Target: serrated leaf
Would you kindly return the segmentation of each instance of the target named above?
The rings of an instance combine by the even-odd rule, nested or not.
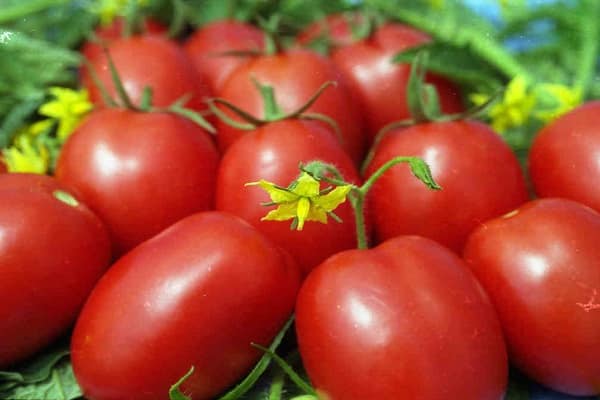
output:
[[[415,176],[431,189],[438,190],[443,189],[435,181],[432,175],[430,168],[426,162],[420,158],[412,157],[409,160],[409,165],[412,172]]]

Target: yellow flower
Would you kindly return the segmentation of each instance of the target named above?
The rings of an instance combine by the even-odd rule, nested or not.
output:
[[[98,0],[94,8],[95,13],[99,16],[101,25],[105,26],[111,24],[115,17],[124,15],[127,8],[131,1],[136,1],[138,5],[142,6],[147,4],[149,0]]]
[[[20,130],[13,142],[12,146],[2,150],[2,155],[9,172],[27,172],[31,173],[44,174],[48,172],[50,164],[50,152],[47,148],[33,137],[28,127]]]
[[[533,109],[536,103],[536,98],[528,89],[528,84],[523,77],[518,76],[509,82],[503,95],[502,100],[493,105],[489,110],[489,116],[491,120],[491,125],[494,130],[500,133],[504,133],[511,128],[520,126],[524,124],[528,121],[532,114]],[[474,94],[469,97],[476,104],[482,104],[488,100],[490,96],[479,94]]]
[[[46,116],[57,121],[58,125],[57,136],[60,141],[64,141],[73,131],[77,126],[81,120],[93,107],[92,103],[88,100],[88,94],[86,90],[75,90],[59,87],[50,87],[49,92],[54,98],[41,106],[38,111],[39,114]]]
[[[351,189],[353,185],[342,185],[330,190],[320,190],[320,182],[304,171],[300,176],[290,187],[286,188],[281,187],[273,183],[263,180],[246,184],[248,186],[258,185],[269,194],[272,202],[264,205],[278,205],[276,209],[271,211],[264,217],[260,220],[266,220],[281,221],[293,219],[292,228],[299,230],[303,229],[305,221],[317,221],[323,223],[327,223],[327,214],[337,218],[332,212],[339,205],[345,201],[347,195]]]
[[[572,88],[566,85],[550,83],[542,83],[536,86],[536,95],[542,98],[542,103],[548,100],[549,97],[552,102],[552,106],[539,111],[534,115],[545,123],[549,123],[560,116],[570,111],[582,103],[583,99],[581,87]]]

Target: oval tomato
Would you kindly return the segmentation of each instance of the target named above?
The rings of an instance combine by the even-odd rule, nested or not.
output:
[[[385,240],[401,234],[416,234],[429,237],[460,253],[469,233],[480,224],[489,219],[502,214],[525,202],[528,197],[524,176],[516,157],[500,137],[484,124],[470,121],[417,124],[405,129],[390,131],[377,146],[374,157],[367,169],[367,177],[387,161],[397,156],[419,156],[429,164],[434,180],[443,188],[439,191],[431,191],[413,176],[408,168],[396,167],[388,171],[377,181],[368,195],[374,219],[375,230],[379,240]]]
[[[183,384],[182,391],[196,399],[210,399],[236,381],[251,368],[261,355],[250,343],[257,343],[267,346],[291,314],[299,284],[299,273],[291,259],[245,221],[226,213],[206,212],[187,217],[128,253],[115,264],[94,289],[79,318],[73,336],[71,348],[74,372],[86,396],[97,400],[148,399],[163,399],[168,397],[168,389],[194,365],[195,371]]]
[[[592,101],[562,116],[542,129],[533,141],[528,158],[530,175],[536,194],[541,197],[563,197],[578,201],[600,211],[600,188],[596,185],[589,183],[600,179],[600,164],[597,159],[600,151],[600,101]]]
[[[190,96],[185,105],[195,110],[201,110],[205,109],[204,99],[211,95],[207,85],[196,72],[192,62],[181,48],[175,42],[156,35],[144,35],[115,39],[109,44],[108,50],[125,88],[133,103],[139,105],[144,88],[151,87],[153,95],[153,105],[161,107],[170,105],[185,96]],[[99,79],[113,98],[117,95],[106,56],[103,54],[90,62]],[[88,90],[93,103],[100,106],[104,105],[101,92],[89,75],[82,76],[82,84]]]
[[[218,20],[205,25],[189,36],[185,43],[184,48],[200,74],[209,85],[212,93],[217,93],[231,73],[237,68],[250,60],[249,56],[237,55],[225,55],[221,53],[227,52],[264,51],[264,33],[255,26],[237,20]]]
[[[360,179],[351,159],[341,148],[332,133],[319,122],[289,120],[268,124],[247,134],[233,144],[222,158],[218,173],[216,191],[216,209],[236,214],[252,224],[272,240],[290,253],[298,262],[305,274],[327,257],[339,251],[357,246],[353,211],[349,203],[343,204],[334,211],[343,220],[343,224],[331,220],[326,224],[311,222],[307,223],[302,231],[291,230],[289,222],[271,221],[260,221],[272,208],[265,207],[260,204],[271,200],[269,196],[258,186],[246,187],[246,183],[258,181],[262,179],[287,187],[299,174],[298,163],[319,160],[332,163],[337,166],[348,182],[358,183]]]
[[[107,230],[99,219],[82,203],[76,200],[53,178],[47,176],[14,173],[0,175],[0,316],[0,367],[4,367],[32,355],[62,335],[74,321],[85,300],[96,282],[107,268],[110,260],[110,243]]]
[[[293,51],[274,55],[257,57],[236,69],[216,95],[225,99],[251,114],[263,118],[263,99],[251,79],[255,79],[262,84],[272,86],[279,106],[286,112],[291,112],[305,104],[321,85],[328,81],[338,82],[336,86],[327,88],[318,99],[307,111],[313,113],[322,113],[336,121],[340,129],[340,141],[343,147],[357,163],[361,161],[366,149],[366,138],[362,130],[362,114],[350,94],[345,80],[330,61],[314,52],[304,51]],[[246,132],[232,127],[219,120],[216,125],[218,133],[217,139],[220,150],[224,150]]]
[[[333,400],[398,399],[444,400],[449,399],[474,400],[498,400],[503,398],[507,380],[507,356],[498,319],[489,300],[466,265],[452,252],[429,239],[403,236],[394,238],[370,250],[350,250],[336,254],[317,267],[306,279],[298,296],[296,311],[296,328],[301,358],[312,382],[325,398]]]
[[[389,22],[377,28],[366,39],[353,40],[351,24],[365,24],[364,18],[356,17],[350,19],[342,14],[330,15],[326,20],[314,23],[321,28],[309,27],[306,33],[300,37],[304,43],[315,37],[318,32],[323,33],[323,29],[328,29],[333,33],[334,45],[330,57],[349,83],[354,96],[359,102],[366,121],[371,142],[382,127],[392,122],[411,118],[406,100],[407,94],[407,85],[410,73],[410,64],[394,64],[392,60],[393,56],[404,50],[430,42],[430,37],[423,32],[403,24]],[[463,108],[459,89],[447,80],[433,74],[427,74],[426,81],[434,85],[438,92],[442,110],[447,113],[460,112]]]
[[[533,379],[556,390],[576,395],[590,395],[599,393],[598,383],[600,376],[600,315],[599,288],[600,284],[600,215],[587,207],[566,199],[539,199],[526,204],[515,211],[485,223],[470,236],[464,251],[464,257],[488,292],[498,311],[513,363]]]
[[[206,132],[190,121],[175,115],[164,113],[145,113],[116,109],[103,109],[91,113],[68,139],[63,148],[57,162],[56,175],[59,180],[76,191],[107,225],[111,233],[115,252],[121,254],[154,235],[186,215],[213,208],[215,178],[218,161],[218,154],[213,142]]]

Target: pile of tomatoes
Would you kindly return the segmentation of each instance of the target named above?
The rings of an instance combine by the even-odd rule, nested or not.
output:
[[[195,372],[182,383],[182,391],[197,400],[214,398],[244,377],[263,354],[252,343],[268,346],[293,313],[299,353],[310,380],[322,399],[501,399],[506,391],[509,362],[539,383],[572,395],[599,394],[600,370],[600,191],[597,187],[600,103],[589,102],[542,129],[531,147],[526,175],[510,147],[486,123],[465,119],[424,121],[378,133],[387,124],[410,118],[406,92],[411,66],[389,61],[394,54],[430,40],[427,35],[403,24],[388,21],[361,39],[355,39],[350,26],[363,18],[334,15],[305,29],[291,48],[282,49],[253,25],[221,20],[204,26],[181,43],[166,38],[166,27],[148,20],[142,33],[124,38],[121,21],[95,32],[108,51],[91,41],[81,49],[89,65],[79,73],[96,106],[64,144],[53,177],[8,173],[0,176],[0,367],[7,367],[38,352],[75,324],[70,348],[75,375],[87,398],[96,399],[166,399],[169,388],[193,366]],[[422,157],[442,191],[429,190],[404,166],[396,166],[377,179],[367,196],[366,230],[373,248],[356,250],[356,225],[349,201],[334,211],[341,221],[307,222],[302,230],[291,230],[287,222],[261,220],[271,208],[262,205],[272,200],[260,187],[245,185],[263,179],[285,188],[299,175],[298,164],[318,160],[334,165],[348,182],[359,185],[395,156]],[[443,112],[457,113],[463,110],[459,87],[441,77],[427,74],[426,81],[437,88]],[[175,103],[205,115],[212,129],[205,129],[169,107]],[[332,48],[327,57],[302,46],[326,33]],[[150,87],[152,107],[142,109]],[[115,82],[111,66],[117,69],[122,87]],[[248,114],[244,120],[227,103]]]

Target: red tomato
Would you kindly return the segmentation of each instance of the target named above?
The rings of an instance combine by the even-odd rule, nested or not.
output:
[[[94,38],[87,41],[82,45],[81,50],[82,55],[88,60],[93,61],[102,56],[103,51],[101,45],[108,45],[114,40],[124,37],[123,33],[125,22],[122,18],[115,18],[111,24],[97,27],[94,31]],[[166,34],[169,28],[159,22],[152,19],[145,19],[143,22],[143,34]],[[87,72],[86,68],[82,68],[81,73],[86,74]]]
[[[300,37],[302,42],[307,43],[316,37],[318,32],[323,32],[323,28],[330,26],[334,36],[334,42],[339,45],[331,50],[331,58],[349,83],[355,97],[359,100],[362,111],[366,118],[370,140],[372,140],[381,128],[391,122],[411,118],[406,100],[407,84],[410,72],[410,64],[395,64],[391,62],[393,56],[401,51],[427,43],[431,40],[428,35],[411,27],[397,23],[387,23],[376,29],[368,38],[361,40],[351,40],[351,30],[348,18],[343,15],[332,15],[324,22],[318,22],[314,24],[322,28],[309,27],[308,32]],[[434,84],[438,91],[442,110],[448,113],[459,112],[463,109],[459,90],[447,80],[429,73],[426,81]]]
[[[322,40],[326,40],[328,45],[335,46],[343,46],[353,44],[356,40],[354,31],[359,28],[362,28],[367,22],[363,14],[356,12],[348,12],[350,13],[330,14],[323,19],[317,21],[309,25],[297,35],[297,44],[305,46],[310,45],[315,41]]]
[[[57,161],[56,175],[59,180],[75,190],[109,227],[116,253],[121,254],[154,235],[178,220],[194,212],[212,209],[218,154],[212,141],[208,134],[192,122],[181,117],[165,113],[141,113],[113,108],[96,111],[89,115],[66,142]]]
[[[274,88],[277,100],[281,108],[288,112],[295,110],[305,103],[325,81],[335,81],[338,85],[326,89],[315,103],[309,108],[308,112],[325,114],[336,121],[341,131],[340,139],[342,146],[358,164],[365,151],[365,138],[362,128],[362,114],[350,94],[344,79],[330,61],[314,52],[304,51],[293,51],[288,53],[257,57],[236,69],[224,84],[221,91],[217,92],[217,96],[225,99],[253,115],[263,117],[263,101],[251,78]],[[219,147],[222,151],[245,133],[218,120],[216,127],[219,133],[217,137]]]
[[[197,110],[205,109],[204,98],[211,96],[208,87],[196,72],[192,62],[185,53],[175,42],[156,35],[146,35],[115,39],[108,45],[108,50],[127,92],[135,104],[139,104],[145,87],[151,87],[153,91],[153,106],[168,106],[186,95],[192,96],[185,105],[190,108]],[[117,97],[106,56],[102,55],[90,61],[100,80],[107,89],[111,96]],[[104,105],[101,93],[88,74],[82,77],[82,83],[90,93],[91,100],[98,105]]]
[[[600,306],[599,298],[600,274],[600,214],[578,203],[564,199],[540,199],[528,203],[515,211],[485,223],[470,236],[464,251],[465,258],[489,294],[498,311],[513,363],[535,380],[556,390],[576,395],[590,395],[599,393],[598,381],[600,374]]]
[[[64,333],[74,321],[82,305],[96,282],[108,266],[110,259],[110,243],[107,231],[99,219],[83,204],[72,198],[63,201],[57,191],[67,193],[65,188],[54,179],[48,176],[13,173],[0,175],[0,316],[0,368],[22,360],[40,350]]]
[[[541,130],[534,140],[529,153],[529,169],[536,194],[541,197],[563,197],[578,201],[600,211],[600,188],[592,183],[600,179],[600,164],[597,159],[600,149],[600,101],[593,101],[581,106],[556,120]]]
[[[248,56],[234,55],[223,55],[219,53],[234,51],[264,51],[264,35],[262,31],[254,26],[240,21],[232,20],[218,20],[203,26],[189,37],[184,46],[185,50],[195,64],[197,70],[210,87],[213,93],[218,92],[229,75],[238,67],[250,61]]]
[[[189,216],[133,250],[118,261],[102,279],[92,293],[79,318],[72,339],[72,356],[74,372],[86,396],[97,400],[149,399],[166,399],[170,387],[194,365],[196,371],[182,386],[182,391],[198,400],[212,398],[244,375],[262,354],[251,346],[253,342],[267,346],[292,312],[299,283],[298,271],[292,260],[256,230],[240,219],[226,213],[208,212]]]
[[[507,381],[507,358],[500,325],[491,303],[467,267],[455,254],[431,240],[414,236],[405,236],[392,239],[371,250],[350,250],[336,254],[317,267],[306,279],[298,295],[296,325],[300,354],[311,381],[324,397],[331,400],[400,399],[441,400],[453,399],[470,400],[500,400],[503,396]]]
[[[218,173],[216,192],[216,209],[236,214],[252,224],[272,240],[290,253],[298,262],[305,274],[327,257],[339,251],[356,246],[355,224],[352,209],[347,201],[334,211],[344,222],[329,221],[326,225],[316,222],[307,222],[302,231],[290,230],[290,222],[260,221],[272,208],[263,207],[261,203],[270,201],[269,196],[258,186],[245,187],[245,183],[258,181],[262,179],[287,187],[299,174],[298,163],[319,160],[335,164],[348,181],[357,183],[360,179],[351,159],[341,148],[332,133],[320,123],[294,120],[289,120],[265,125],[254,132],[249,132],[233,144],[222,158]]]
[[[367,177],[387,161],[397,156],[417,156],[423,158],[430,166],[434,179],[443,189],[439,191],[430,190],[414,177],[406,166],[397,166],[385,173],[375,184],[369,195],[378,239],[383,240],[402,234],[417,234],[431,238],[460,253],[469,233],[480,224],[491,218],[502,214],[525,202],[528,197],[524,176],[515,155],[496,133],[482,123],[470,121],[419,124],[408,128],[391,131],[381,141],[367,170]]]

